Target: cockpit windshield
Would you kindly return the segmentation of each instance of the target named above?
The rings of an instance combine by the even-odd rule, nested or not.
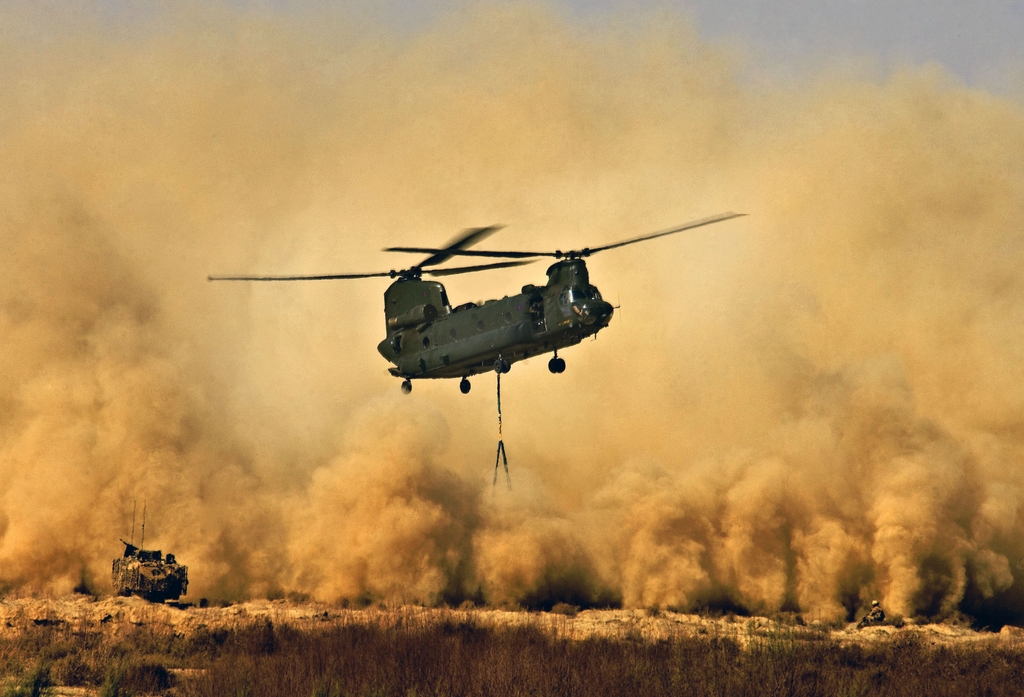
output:
[[[563,296],[567,303],[571,303],[578,302],[590,299],[601,300],[601,296],[596,287],[590,286],[583,288],[574,286],[567,289]]]

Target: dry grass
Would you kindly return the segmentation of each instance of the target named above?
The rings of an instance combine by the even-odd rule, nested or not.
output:
[[[197,697],[232,695],[304,695],[330,697],[348,695],[419,695],[426,694],[500,696],[537,695],[908,695],[1021,694],[1024,690],[1024,654],[1016,650],[994,647],[928,648],[914,633],[874,646],[844,646],[832,640],[804,641],[787,634],[763,637],[743,647],[730,638],[685,638],[653,642],[597,638],[577,640],[556,637],[535,627],[485,628],[471,621],[404,629],[363,626],[334,627],[318,632],[278,632],[273,642],[263,642],[256,651],[224,652],[201,677],[182,686],[182,694]]]
[[[109,607],[96,602],[100,610],[90,615],[80,606],[67,617],[27,618],[0,629],[0,697],[53,694],[51,686],[62,686],[63,694],[116,696],[171,693],[183,697],[267,696],[330,697],[377,695],[765,695],[883,695],[1024,694],[1024,642],[1011,630],[1000,635],[972,633],[954,626],[880,627],[858,633],[803,626],[789,618],[705,618],[662,612],[513,613],[411,609],[326,612],[318,607],[299,613],[286,603],[258,605],[268,613],[222,609],[184,611],[127,604],[143,613],[134,619],[110,619]]]

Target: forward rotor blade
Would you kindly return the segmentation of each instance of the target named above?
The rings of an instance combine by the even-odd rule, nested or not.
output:
[[[620,247],[669,235],[726,220],[747,215],[742,213],[727,212],[722,214],[694,221],[678,227],[598,247],[591,248],[584,250],[584,256],[606,250]]]
[[[485,227],[467,229],[458,237],[451,240],[442,248],[430,250],[431,256],[418,264],[415,268],[420,268],[437,265],[449,259],[456,252],[479,242],[499,230],[503,226],[494,225]]]
[[[461,267],[456,267],[444,269],[426,270],[423,273],[433,276],[446,276],[495,269],[520,266],[533,263],[534,259],[529,261],[516,261]]]
[[[427,253],[444,253],[450,256],[458,256],[519,259],[542,257],[566,258],[587,257],[595,253],[661,237],[746,215],[742,213],[730,212],[694,221],[681,226],[602,246],[569,251],[502,251],[428,248],[424,247],[393,247],[382,250],[392,252]]]
[[[208,281],[289,281],[322,280],[354,279],[378,277],[394,277],[398,275],[396,271],[389,271],[387,272],[364,273],[358,274],[337,274],[315,275],[289,276],[208,276]]]

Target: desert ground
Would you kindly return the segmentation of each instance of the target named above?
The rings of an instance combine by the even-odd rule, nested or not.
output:
[[[139,598],[73,596],[58,598],[21,597],[0,599],[0,693],[5,697],[56,695],[302,695],[319,696],[417,694],[427,685],[431,694],[623,694],[650,690],[652,694],[867,694],[959,693],[984,675],[991,694],[1015,694],[1024,664],[1024,629],[1008,626],[997,632],[977,631],[961,623],[917,623],[911,620],[857,629],[856,624],[830,625],[783,612],[773,617],[686,614],[660,610],[584,610],[562,605],[554,613],[482,608],[371,607],[354,609],[314,601],[260,600],[203,607],[194,604],[152,604]]]
[[[774,617],[748,617],[725,614],[713,616],[662,611],[606,609],[577,610],[571,607],[559,612],[533,612],[483,608],[429,608],[412,605],[394,607],[376,606],[355,610],[325,603],[281,600],[255,600],[222,606],[200,607],[196,604],[156,604],[134,597],[98,598],[76,595],[62,598],[23,598],[0,600],[0,620],[5,635],[17,634],[35,626],[63,626],[79,631],[122,632],[131,627],[147,627],[189,635],[200,629],[229,629],[267,620],[277,626],[287,625],[299,629],[322,629],[333,626],[370,625],[386,627],[422,627],[444,622],[472,622],[485,627],[530,627],[570,641],[597,638],[655,641],[699,637],[731,638],[744,645],[757,638],[786,632],[797,639],[831,639],[838,642],[856,644],[883,642],[900,635],[914,635],[928,645],[986,644],[991,643],[1024,648],[1024,629],[1006,625],[1000,632],[978,631],[959,623],[917,623],[908,619],[899,627],[889,624],[858,629],[855,622],[843,625],[806,621],[796,614],[783,613]]]

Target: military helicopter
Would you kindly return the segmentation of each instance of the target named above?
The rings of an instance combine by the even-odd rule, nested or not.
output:
[[[499,374],[508,372],[513,363],[536,355],[554,353],[547,366],[552,374],[565,371],[565,362],[557,352],[594,335],[609,324],[614,308],[591,283],[585,259],[596,253],[654,239],[745,215],[728,212],[665,230],[601,246],[568,251],[489,251],[468,249],[502,228],[495,226],[468,229],[442,247],[389,247],[382,251],[430,254],[423,261],[407,269],[365,273],[282,276],[251,275],[209,276],[209,281],[294,281],[352,279],[383,277],[396,279],[384,293],[387,337],[378,345],[378,352],[393,365],[388,372],[402,379],[401,388],[406,395],[412,391],[412,379],[459,378],[462,394],[470,392],[469,377],[492,370]],[[421,279],[424,275],[439,277],[518,266],[531,263],[545,256],[559,259],[548,268],[545,286],[525,285],[519,294],[477,304],[471,302],[452,307],[442,283]],[[440,269],[432,268],[456,256],[512,259],[516,260]]]

